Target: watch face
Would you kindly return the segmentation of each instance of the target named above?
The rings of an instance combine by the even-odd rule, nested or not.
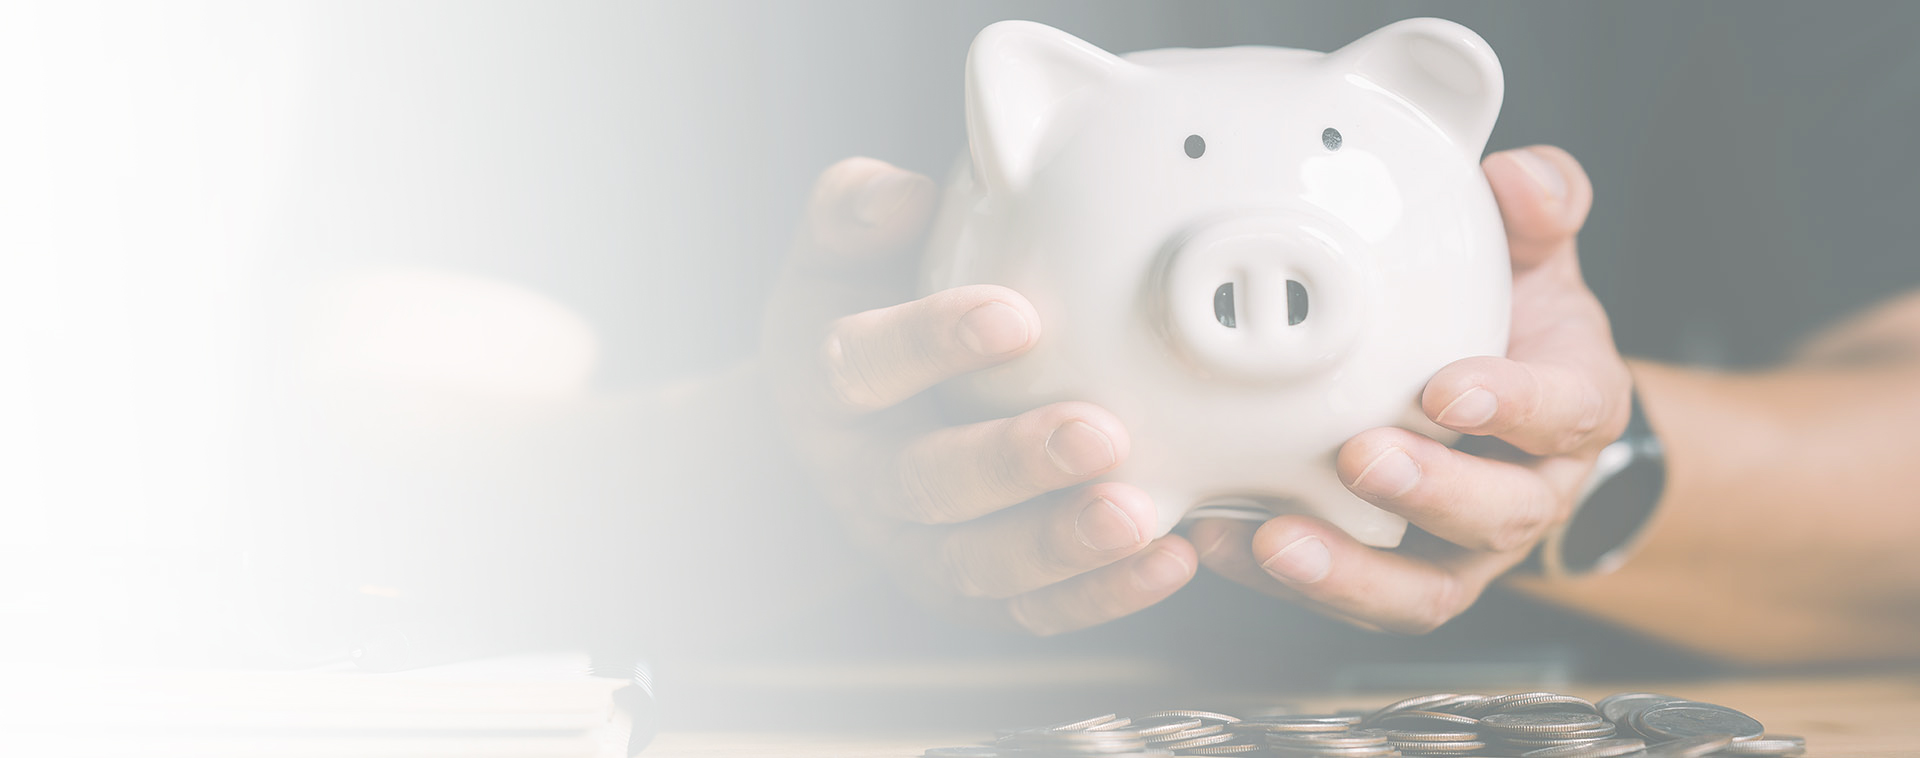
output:
[[[1566,528],[1560,551],[1562,571],[1575,575],[1613,569],[1613,563],[1625,555],[1625,548],[1632,545],[1647,524],[1664,491],[1666,471],[1663,459],[1656,457],[1638,457],[1596,487],[1576,511]]]

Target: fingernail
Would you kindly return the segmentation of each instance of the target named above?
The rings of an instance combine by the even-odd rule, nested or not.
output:
[[[1476,427],[1486,423],[1492,419],[1498,410],[1498,399],[1490,392],[1479,387],[1473,387],[1460,395],[1445,407],[1435,420],[1444,425],[1457,428],[1467,428]]]
[[[1314,583],[1324,578],[1330,570],[1330,554],[1323,542],[1316,537],[1308,536],[1297,540],[1270,557],[1262,566],[1265,570],[1283,580],[1299,584]]]
[[[1013,351],[1027,344],[1030,338],[1030,330],[1026,319],[1020,312],[1003,302],[993,301],[978,306],[964,314],[959,321],[961,340],[971,349],[982,356],[997,356]]]
[[[872,178],[859,190],[853,204],[854,214],[858,221],[869,226],[882,226],[892,219],[927,182],[922,176],[908,172],[895,170],[883,172]]]
[[[1053,462],[1061,471],[1074,476],[1084,476],[1112,467],[1117,460],[1112,442],[1104,433],[1082,421],[1075,420],[1066,423],[1055,429],[1045,443],[1046,451]]]
[[[1077,537],[1086,546],[1097,551],[1108,551],[1139,544],[1141,537],[1137,527],[1124,511],[1105,498],[1098,498],[1082,510],[1077,519],[1075,527]]]
[[[1193,567],[1167,549],[1160,549],[1138,560],[1133,573],[1133,580],[1139,590],[1148,592],[1161,591],[1179,587],[1193,572]]]
[[[1566,180],[1552,162],[1529,149],[1523,149],[1510,152],[1516,162],[1543,192],[1551,199],[1557,200],[1566,196]]]
[[[1418,484],[1422,473],[1420,467],[1399,447],[1390,447],[1368,464],[1354,481],[1351,487],[1373,496],[1383,498],[1393,498],[1402,495]]]

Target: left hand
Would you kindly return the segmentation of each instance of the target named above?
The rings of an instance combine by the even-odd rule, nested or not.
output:
[[[1336,467],[1343,484],[1365,500],[1408,519],[1413,524],[1400,548],[1371,549],[1325,521],[1301,515],[1280,516],[1261,525],[1216,519],[1200,521],[1189,532],[1204,565],[1236,581],[1358,625],[1406,633],[1427,633],[1469,608],[1489,584],[1525,558],[1544,534],[1567,519],[1601,449],[1619,437],[1629,417],[1631,378],[1612,341],[1608,317],[1581,275],[1574,241],[1593,202],[1590,182],[1575,158],[1558,148],[1538,146],[1490,155],[1483,164],[1503,217],[1511,252],[1513,279],[1513,325],[1507,358],[1473,356],[1442,368],[1427,384],[1420,401],[1425,415],[1446,429],[1498,439],[1508,449],[1494,458],[1471,455],[1404,428],[1376,428],[1354,436],[1339,450]]]

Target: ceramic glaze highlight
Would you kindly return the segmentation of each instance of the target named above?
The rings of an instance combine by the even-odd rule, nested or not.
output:
[[[1499,62],[1478,35],[1449,21],[1412,18],[1386,27],[1332,53],[1261,47],[1153,50],[1117,57],[1051,27],[1015,20],[992,25],[977,37],[968,56],[966,89],[970,158],[959,166],[927,253],[922,288],[927,292],[968,284],[1004,284],[1033,301],[1043,334],[1031,353],[948,387],[958,406],[979,417],[1005,416],[1064,399],[1095,402],[1117,414],[1132,434],[1132,455],[1109,479],[1136,484],[1155,498],[1163,534],[1204,505],[1223,515],[1302,513],[1327,519],[1371,546],[1398,545],[1406,522],[1349,494],[1331,469],[1339,444],[1364,429],[1397,424],[1446,439],[1417,409],[1418,392],[1439,368],[1462,357],[1502,354],[1507,340],[1511,282],[1504,228],[1478,160],[1500,107],[1503,85]]]

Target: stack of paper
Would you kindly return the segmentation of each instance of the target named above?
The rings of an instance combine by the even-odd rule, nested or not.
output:
[[[0,684],[0,756],[151,756],[327,758],[338,757],[613,758],[624,756],[630,731],[628,716],[615,707],[614,693],[632,682],[589,676],[586,656],[533,656],[486,660],[385,675],[347,669],[274,672],[156,670],[71,673],[31,672]]]

